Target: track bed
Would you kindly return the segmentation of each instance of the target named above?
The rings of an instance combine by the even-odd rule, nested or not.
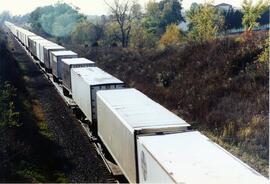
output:
[[[13,45],[13,55],[19,63],[23,66],[30,85],[37,97],[44,113],[45,122],[48,126],[49,130],[53,133],[53,141],[59,145],[59,150],[57,150],[59,156],[64,158],[68,161],[64,169],[65,173],[69,180],[69,182],[115,182],[114,178],[107,169],[106,166],[98,154],[93,143],[91,143],[89,138],[78,121],[73,114],[72,111],[57,92],[53,84],[47,79],[45,77],[37,66],[37,65],[32,62],[32,58],[28,55],[18,42],[9,33],[8,39],[9,43]]]

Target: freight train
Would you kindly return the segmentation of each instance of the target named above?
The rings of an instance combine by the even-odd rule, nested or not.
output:
[[[79,119],[89,122],[89,126],[94,136],[105,146],[107,151],[130,183],[174,183],[197,184],[252,184],[269,183],[266,178],[202,134],[196,130],[192,130],[190,125],[182,119],[134,88],[127,88],[124,82],[97,67],[94,62],[84,58],[79,58],[77,54],[57,44],[47,40],[27,30],[16,26],[9,22],[5,22],[6,26],[16,39],[35,59],[45,71],[53,75],[54,85],[62,88],[64,95],[72,99],[80,111]]]

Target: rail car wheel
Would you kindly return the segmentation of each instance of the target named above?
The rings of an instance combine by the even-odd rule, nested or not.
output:
[[[69,92],[64,86],[63,88],[63,92],[64,96],[65,96],[69,97],[70,95],[69,96]]]
[[[76,118],[82,121],[86,118],[85,117],[81,110],[78,108],[74,108],[73,110],[73,114],[74,113]]]
[[[58,82],[57,78],[53,75],[53,82]]]

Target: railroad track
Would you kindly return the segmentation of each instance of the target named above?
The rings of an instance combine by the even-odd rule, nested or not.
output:
[[[73,100],[63,95],[62,89],[60,85],[53,81],[53,76],[45,72],[45,71],[24,46],[15,38],[9,34],[9,40],[13,42],[14,48],[13,54],[18,56],[18,62],[24,62],[30,72],[27,74],[34,78],[33,85],[42,103],[41,104],[45,112],[45,117],[48,123],[49,128],[54,132],[55,140],[62,148],[59,154],[64,152],[67,158],[74,158],[73,162],[77,162],[75,167],[79,170],[71,169],[75,166],[67,164],[65,167],[70,176],[70,182],[109,182],[109,183],[122,181],[126,182],[125,178],[123,178],[121,171],[117,166],[105,158],[104,154],[102,152],[102,147],[99,141],[92,134],[92,133],[86,124],[75,118],[72,114],[72,109],[78,108],[77,107]],[[93,159],[98,159],[97,163],[93,162],[93,160],[80,160],[84,158],[91,158],[93,155]],[[81,158],[75,158],[80,154]],[[103,174],[105,178],[100,178]],[[38,72],[43,75],[37,75]],[[79,159],[79,165],[77,161],[75,161]],[[97,172],[93,172],[93,170],[97,170]],[[89,173],[89,177],[85,176]],[[33,62],[29,62],[30,59]],[[90,150],[91,154],[88,154]]]

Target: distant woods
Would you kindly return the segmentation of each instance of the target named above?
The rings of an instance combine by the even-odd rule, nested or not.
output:
[[[78,7],[61,2],[51,5],[37,8],[29,14],[22,16],[12,16],[9,12],[5,11],[0,14],[0,26],[6,19],[25,27],[41,35],[54,37],[61,41],[85,45],[85,47],[92,46],[108,46],[113,47],[117,46],[139,48],[151,48],[172,46],[176,46],[188,40],[199,41],[211,40],[225,33],[229,30],[236,29],[245,28],[245,30],[252,30],[260,25],[269,24],[269,5],[266,1],[261,0],[256,4],[249,0],[244,0],[241,9],[230,8],[226,10],[211,4],[213,2],[206,2],[202,4],[193,3],[189,10],[184,11],[182,7],[182,0],[162,0],[158,2],[153,0],[149,0],[145,7],[135,1],[129,0],[122,0],[106,1],[109,12],[109,16],[89,16],[81,14]]]
[[[29,21],[30,25],[31,28],[36,32],[46,34],[50,36],[59,37],[65,37],[69,36],[74,29],[79,23],[80,22],[86,19],[86,17],[78,12],[79,8],[73,7],[65,3],[56,3],[58,4],[48,6],[40,7],[33,11],[30,15]]]
[[[0,12],[0,27],[2,27],[3,26],[5,21],[9,21],[12,22],[17,25],[20,26],[27,24],[27,23],[29,19],[29,14],[14,16],[8,11],[2,11],[4,12]]]

